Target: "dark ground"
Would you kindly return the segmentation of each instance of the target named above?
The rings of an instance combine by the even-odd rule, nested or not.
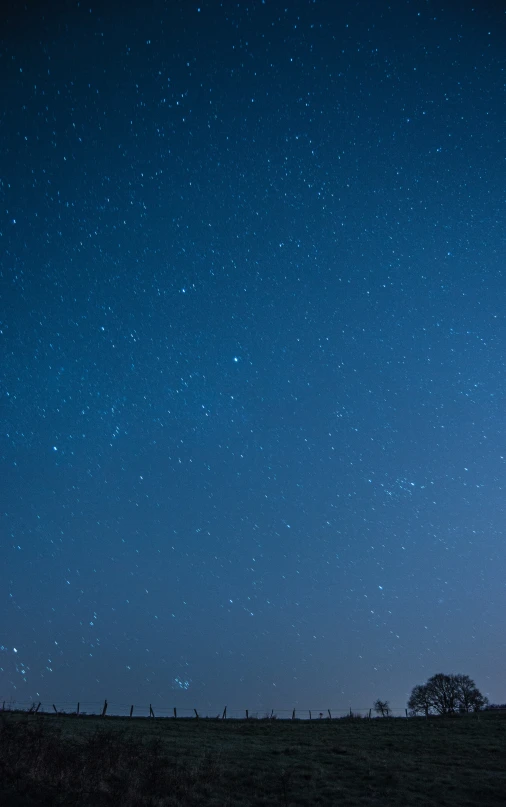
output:
[[[286,721],[272,720],[142,719],[85,717],[7,713],[0,715],[0,805],[23,807],[69,805],[97,807],[120,804],[124,807],[181,807],[185,805],[236,807],[335,805],[354,807],[373,805],[380,807],[506,805],[506,716],[488,713],[456,718]]]

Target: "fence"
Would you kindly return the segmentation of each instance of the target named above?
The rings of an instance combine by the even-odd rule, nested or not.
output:
[[[294,720],[331,720],[347,718],[371,718],[377,716],[373,709],[367,707],[358,709],[349,708],[345,709],[274,709],[268,710],[230,709],[226,706],[217,712],[195,708],[163,707],[148,705],[123,704],[104,702],[61,702],[53,703],[31,702],[10,700],[2,702],[2,711],[21,711],[34,714],[53,714],[83,716],[111,716],[135,718],[157,718],[232,719],[255,720],[261,719]],[[404,708],[389,709],[389,715],[393,717],[408,717],[408,711]]]

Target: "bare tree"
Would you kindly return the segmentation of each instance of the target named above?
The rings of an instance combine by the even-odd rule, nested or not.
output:
[[[457,711],[458,689],[453,675],[448,675],[440,673],[428,679],[427,685],[433,709],[440,715],[453,714]]]
[[[467,712],[478,711],[488,705],[488,699],[482,695],[476,686],[475,682],[467,675],[458,674],[453,676],[458,692],[459,711]]]
[[[432,706],[427,685],[416,685],[413,689],[408,702],[408,709],[414,713],[415,715],[421,713],[425,714],[425,716],[429,716]]]
[[[388,717],[390,713],[390,707],[388,701],[382,701],[379,699],[374,702],[374,709],[377,714],[383,717]]]
[[[416,714],[424,712],[426,716],[430,714],[447,715],[462,712],[477,711],[485,706],[489,702],[479,691],[470,676],[439,673],[429,678],[426,684],[414,686],[407,707]]]

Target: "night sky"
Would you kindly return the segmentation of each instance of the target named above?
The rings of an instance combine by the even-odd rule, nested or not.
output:
[[[158,0],[135,3],[71,1],[20,4],[0,21],[1,443],[0,700],[129,704],[208,711],[369,708],[378,697],[403,710],[412,687],[438,672],[468,673],[491,701],[505,701],[506,507],[505,17],[503,3],[412,0]]]

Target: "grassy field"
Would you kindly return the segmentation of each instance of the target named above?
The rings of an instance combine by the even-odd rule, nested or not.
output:
[[[154,719],[102,718],[0,713],[0,803],[6,807],[53,805],[144,807],[181,807],[188,805],[224,807],[339,805],[343,806],[376,805],[380,807],[494,805],[506,805],[506,719],[501,715],[484,714],[450,719],[355,719],[300,721]]]

